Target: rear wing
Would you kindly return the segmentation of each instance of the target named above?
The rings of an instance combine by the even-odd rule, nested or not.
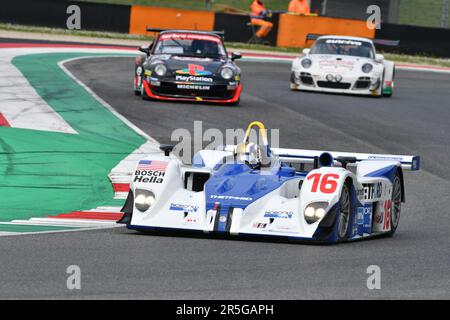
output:
[[[310,150],[294,149],[272,148],[271,151],[274,156],[278,156],[283,161],[293,163],[313,164],[316,159],[324,153],[329,153],[334,159],[341,158],[355,158],[356,162],[347,164],[350,166],[356,164],[359,162],[366,160],[391,161],[398,161],[401,165],[403,169],[407,170],[416,171],[420,169],[420,156],[414,155],[395,155],[381,154],[359,153],[355,153],[327,151]]]
[[[190,30],[169,29],[167,29],[149,28],[146,28],[147,33],[148,32],[152,32],[159,33],[167,31],[178,32],[190,32],[207,33],[214,34],[221,37],[222,38],[224,38],[225,32],[223,31],[216,31]]]
[[[400,43],[400,40],[396,40],[378,39],[371,39],[372,42],[377,46],[383,46],[398,47]],[[326,35],[324,34],[313,34],[311,33],[306,35],[306,41],[314,41],[318,39],[319,37],[324,36]]]
[[[398,161],[404,170],[416,171],[420,170],[420,156],[414,155],[398,155],[380,154],[358,153],[327,151],[296,149],[274,148],[270,148],[271,156],[279,157],[282,161],[287,163],[310,164],[314,164],[322,154],[326,153],[330,154],[334,161],[333,160],[334,165],[339,165],[339,161],[335,161],[339,158],[353,158],[354,162],[349,162],[347,166],[356,166],[359,162],[367,160],[388,161]],[[230,145],[222,146],[222,150],[232,152],[234,152],[236,146]]]

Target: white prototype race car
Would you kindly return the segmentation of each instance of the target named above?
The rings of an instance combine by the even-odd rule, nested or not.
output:
[[[298,90],[366,95],[391,97],[394,89],[395,67],[394,63],[385,59],[383,55],[376,53],[374,41],[380,44],[393,46],[398,45],[398,41],[387,40],[372,40],[365,38],[342,36],[321,36],[308,34],[307,39],[316,41],[310,49],[304,49],[302,55],[294,60],[291,73],[290,86],[292,90]]]
[[[260,122],[252,122],[247,130],[245,140],[236,146],[225,146],[217,150],[202,150],[194,156],[192,166],[185,165],[173,154],[168,146],[163,147],[164,154],[150,156],[139,161],[133,175],[127,200],[122,210],[125,214],[119,223],[125,223],[129,229],[144,231],[166,231],[189,232],[244,237],[248,236],[280,238],[291,241],[312,241],[330,243],[348,241],[381,235],[392,235],[396,230],[400,220],[401,204],[405,199],[403,170],[419,170],[420,160],[419,156],[385,155],[318,151],[310,150],[269,148],[265,127]],[[249,133],[254,126],[260,129],[262,144],[249,142]]]

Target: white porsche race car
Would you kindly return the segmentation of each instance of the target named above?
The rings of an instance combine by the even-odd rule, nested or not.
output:
[[[267,142],[266,130],[260,122],[252,122],[248,128],[244,141],[236,146],[226,146],[218,150],[202,150],[194,156],[192,167],[185,165],[172,153],[170,147],[163,147],[164,154],[151,156],[139,161],[133,174],[128,197],[123,209],[125,215],[120,222],[126,224],[128,228],[141,231],[180,231],[245,237],[249,236],[282,238],[291,241],[311,241],[332,243],[353,240],[380,235],[393,235],[399,223],[401,204],[405,198],[403,170],[419,170],[420,158],[416,156],[384,155],[270,148]],[[249,141],[249,133],[254,126],[260,129],[262,143],[258,144]]]
[[[394,87],[395,66],[392,61],[385,60],[383,55],[376,53],[374,42],[370,39],[344,36],[322,36],[308,35],[307,39],[316,39],[315,44],[309,49],[303,49],[303,55],[295,59],[292,66],[290,85],[292,90],[297,90],[327,92],[392,97]],[[390,43],[385,40],[379,40],[385,44]]]

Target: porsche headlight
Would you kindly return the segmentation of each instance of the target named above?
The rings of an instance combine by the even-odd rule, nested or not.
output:
[[[152,191],[141,189],[136,189],[135,192],[135,201],[134,199],[135,206],[139,211],[144,212],[146,211],[154,204],[155,200],[155,195]]]
[[[226,67],[222,69],[220,75],[221,73],[222,78],[225,78],[223,79],[228,80],[232,78],[234,74],[233,70],[230,68]]]
[[[362,66],[362,71],[365,73],[370,73],[373,69],[373,65],[369,63],[367,63]]]
[[[167,67],[164,64],[160,63],[161,64],[157,64],[154,68],[154,72],[157,73],[155,74],[161,77],[165,75],[167,71]]]
[[[312,63],[312,60],[308,58],[303,59],[301,62],[301,66],[302,64],[303,68],[307,69],[311,67]]]
[[[328,206],[328,202],[316,202],[310,204],[305,208],[304,215],[306,221],[310,224],[316,222],[324,217],[326,213],[326,210]]]

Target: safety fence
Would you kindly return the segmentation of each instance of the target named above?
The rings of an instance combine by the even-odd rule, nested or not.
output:
[[[220,13],[209,11],[199,11],[170,8],[83,2],[79,1],[44,0],[15,0],[2,2],[0,13],[0,23],[6,23],[57,28],[67,28],[67,22],[71,12],[67,8],[74,5],[79,8],[80,16],[80,26],[82,30],[103,31],[147,35],[146,28],[167,28],[197,30],[225,30],[225,40],[231,42],[248,42],[254,34],[255,30],[250,23],[250,16],[245,14],[236,14]],[[310,33],[321,34],[334,34],[393,40],[400,40],[400,47],[386,50],[410,54],[424,54],[441,57],[450,57],[450,29],[402,25],[384,22],[394,19],[390,17],[382,17],[381,29],[369,29],[363,14],[357,19],[349,14],[345,15],[341,11],[345,10],[343,2],[338,6],[335,1],[328,0],[327,11],[323,12],[326,16],[302,16],[280,13],[274,13],[271,19],[274,28],[265,41],[274,46],[303,48],[311,45],[306,40],[306,34]],[[325,0],[318,0],[313,7],[320,15]],[[361,0],[361,11],[365,8],[367,0]],[[379,5],[386,6],[385,2],[381,1]]]

